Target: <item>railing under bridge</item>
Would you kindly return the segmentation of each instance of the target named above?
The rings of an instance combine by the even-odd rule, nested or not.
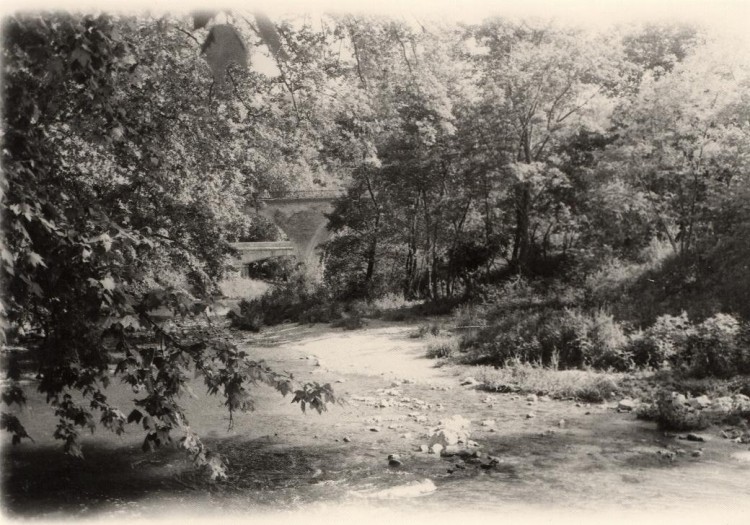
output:
[[[346,190],[342,189],[332,189],[330,190],[298,190],[292,191],[264,192],[257,195],[257,200],[306,200],[310,199],[331,200],[340,197],[346,193]]]

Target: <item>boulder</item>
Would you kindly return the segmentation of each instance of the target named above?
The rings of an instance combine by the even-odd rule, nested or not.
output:
[[[437,443],[433,443],[429,448],[430,453],[434,454],[439,456],[444,448],[441,444]]]
[[[618,403],[617,409],[621,411],[633,411],[638,405],[638,403],[631,399],[627,398],[622,400]]]
[[[733,409],[734,401],[732,397],[727,396],[723,396],[715,399],[711,406],[712,409],[721,412],[729,412]]]
[[[702,409],[706,408],[711,405],[711,400],[706,395],[702,395],[694,398],[691,398],[688,402],[691,407],[695,409]]]

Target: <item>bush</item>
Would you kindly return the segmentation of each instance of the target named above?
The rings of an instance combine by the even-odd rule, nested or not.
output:
[[[673,361],[684,348],[689,337],[694,333],[694,329],[689,320],[686,313],[682,312],[680,316],[664,315],[657,318],[653,325],[643,332],[636,333],[631,337],[630,348],[635,364],[641,367],[660,368],[668,361]]]
[[[484,327],[487,323],[486,316],[487,312],[487,308],[484,306],[473,304],[465,304],[457,306],[453,314],[453,319],[456,326],[461,327]]]
[[[472,336],[466,337],[463,346],[475,349],[474,362],[501,366],[512,360],[528,363],[535,363],[567,369],[590,367],[606,369],[626,370],[632,366],[627,349],[627,339],[620,325],[609,315],[600,311],[590,314],[577,310],[566,309],[561,311],[553,308],[541,308],[528,311],[507,311],[491,325]]]
[[[334,321],[331,324],[333,327],[342,328],[346,330],[354,330],[359,329],[365,327],[367,323],[361,316],[357,315],[350,315]]]
[[[274,288],[257,299],[240,301],[240,314],[232,319],[232,325],[237,328],[254,330],[260,324],[270,326],[286,322],[314,323],[319,322],[330,322],[342,318],[342,309],[338,302],[333,301],[326,289],[302,273],[294,274],[290,281]]]
[[[677,355],[678,364],[687,368],[690,374],[695,377],[729,377],[742,372],[748,365],[746,358],[747,352],[743,345],[740,336],[741,325],[732,315],[722,314],[717,314],[698,325],[685,341],[684,351]]]
[[[638,416],[643,419],[652,420],[656,421],[659,429],[664,430],[686,431],[693,430],[701,430],[709,427],[709,422],[705,416],[699,411],[694,410],[684,404],[684,397],[676,392],[671,392],[667,390],[661,390],[657,395],[655,403],[639,411]]]
[[[620,390],[618,384],[621,378],[618,374],[591,371],[571,370],[560,371],[515,360],[510,362],[507,366],[499,368],[483,367],[478,370],[475,376],[482,384],[485,389],[493,391],[542,394],[561,399],[577,399],[588,402],[602,402],[610,398]]]
[[[417,331],[409,335],[412,338],[423,338],[428,335],[435,336],[439,336],[441,329],[439,325],[435,323],[432,323],[428,325],[420,325],[417,330]]]
[[[436,338],[428,344],[426,355],[429,358],[448,358],[453,356],[458,350],[459,346],[458,341],[454,338],[442,337],[444,338]]]

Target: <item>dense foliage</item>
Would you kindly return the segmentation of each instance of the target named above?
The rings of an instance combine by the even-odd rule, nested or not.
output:
[[[730,320],[747,315],[747,234],[750,230],[750,70],[745,55],[692,27],[653,26],[622,28],[605,35],[548,24],[491,19],[475,25],[422,24],[383,18],[342,15],[272,21],[260,14],[210,12],[188,17],[145,17],[44,15],[9,17],[3,30],[3,154],[2,321],[9,353],[5,404],[24,403],[20,375],[31,366],[60,422],[55,432],[69,453],[80,455],[79,432],[99,421],[117,433],[132,421],[146,429],[145,449],[169,440],[173,431],[183,431],[183,446],[218,476],[223,470],[190,429],[178,401],[192,371],[203,373],[209,392],[224,394],[230,413],[250,408],[249,387],[261,381],[320,411],[332,396],[329,385],[297,385],[236,349],[204,316],[218,282],[231,266],[232,240],[277,240],[273,225],[245,214],[265,191],[346,186],[328,220],[333,236],[324,248],[324,290],[297,279],[262,300],[244,303],[239,322],[253,328],[289,319],[336,318],[335,301],[398,295],[404,299],[468,297],[496,305],[481,320],[490,325],[472,344],[497,364],[514,358],[573,367],[657,366],[665,360],[690,370],[725,375],[747,368],[744,329]],[[517,276],[561,286],[562,292],[517,312],[509,302],[518,294],[501,284]],[[106,400],[111,364],[120,378],[142,394],[129,416]],[[184,316],[188,331],[173,332],[150,315],[162,306]],[[17,442],[29,436],[10,411],[0,421]],[[693,320],[684,339],[673,334],[686,304]],[[708,286],[728,292],[721,297],[701,295]],[[436,348],[435,354],[455,353],[456,348]],[[246,66],[263,58],[264,68]]]
[[[3,35],[4,73],[3,223],[2,268],[6,290],[3,321],[7,342],[31,349],[11,352],[3,402],[23,404],[25,395],[19,384],[21,373],[30,367],[59,420],[55,433],[68,454],[81,455],[80,431],[95,427],[95,420],[118,434],[131,422],[144,426],[146,450],[171,440],[173,431],[182,431],[181,445],[215,476],[223,475],[222,461],[209,453],[189,426],[179,402],[193,370],[203,376],[210,394],[222,393],[230,414],[252,408],[249,392],[253,383],[267,383],[284,394],[295,392],[295,401],[321,410],[333,398],[329,385],[297,385],[290,377],[251,360],[210,325],[194,325],[184,337],[156,322],[150,312],[164,306],[187,318],[202,316],[229,261],[230,242],[253,230],[243,211],[255,190],[275,184],[273,173],[261,166],[271,158],[282,163],[286,157],[269,151],[283,131],[284,121],[263,103],[253,109],[231,93],[227,82],[217,72],[210,45],[203,47],[214,74],[213,81],[198,50],[197,39],[182,27],[186,20],[53,15],[6,19]],[[111,379],[109,364],[115,365],[115,375],[141,394],[129,415],[107,401],[106,389]],[[233,87],[261,97],[274,94],[267,78],[223,64]],[[14,444],[28,436],[15,414],[3,413],[2,426],[13,433]]]

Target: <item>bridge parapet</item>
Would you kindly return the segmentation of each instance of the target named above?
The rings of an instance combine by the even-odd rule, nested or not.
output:
[[[239,253],[239,263],[246,264],[274,257],[285,256],[296,256],[298,253],[297,247],[291,242],[287,241],[279,241],[277,242],[242,242],[232,243],[232,247],[236,249]]]
[[[337,189],[333,190],[303,190],[283,192],[269,192],[259,195],[258,199],[262,201],[281,201],[304,200],[322,200],[331,201],[344,195],[346,191],[342,189]]]

